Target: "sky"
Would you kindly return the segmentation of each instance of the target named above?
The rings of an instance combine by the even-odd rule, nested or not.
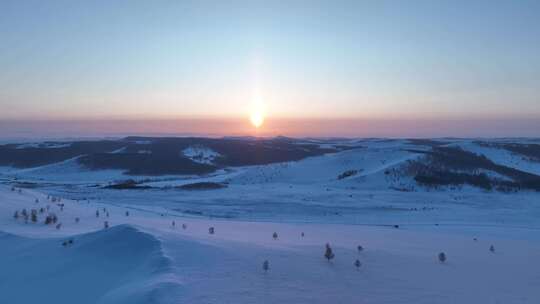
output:
[[[454,136],[459,137],[540,136],[540,1],[440,1],[436,0],[410,1],[179,1],[83,1],[1,0],[0,9],[0,137],[120,135],[124,134],[345,136],[426,137]],[[250,118],[262,124],[257,128],[250,122]]]

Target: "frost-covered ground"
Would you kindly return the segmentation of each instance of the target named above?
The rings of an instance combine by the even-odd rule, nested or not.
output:
[[[359,142],[365,147],[288,163],[225,169],[206,176],[124,176],[121,171],[92,171],[82,168],[74,160],[30,169],[2,168],[0,177],[0,303],[33,303],[37,302],[72,303],[540,303],[540,195],[532,191],[509,193],[482,190],[468,186],[434,190],[415,187],[415,191],[401,191],[415,185],[413,180],[393,176],[387,172],[418,156],[406,149],[426,149],[400,141],[372,141]],[[499,149],[480,147],[469,140],[457,143],[466,149],[493,149],[486,156],[511,165],[513,155]],[[128,177],[138,180],[150,189],[111,190],[102,187]],[[196,182],[224,183],[227,188],[202,191],[185,191],[174,187]],[[38,210],[36,223],[22,219],[21,210]],[[57,214],[59,226],[43,224],[48,213]],[[326,242],[332,247],[335,258],[329,262],[323,257]],[[521,158],[518,165],[525,171],[537,172]],[[441,264],[436,257],[441,251],[446,253],[448,260]],[[337,177],[345,171],[356,171],[342,180]],[[269,260],[269,270],[265,273],[261,265]],[[358,270],[353,264],[357,259],[362,263]],[[215,234],[209,234],[209,227],[215,227]],[[52,197],[63,199],[52,203]],[[365,249],[358,253],[359,244]]]

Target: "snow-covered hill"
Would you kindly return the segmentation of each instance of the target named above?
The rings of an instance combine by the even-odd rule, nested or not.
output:
[[[499,141],[455,140],[326,140],[310,139],[301,143],[327,147],[346,146],[337,152],[263,165],[227,166],[203,175],[128,175],[121,170],[93,170],[80,164],[76,158],[28,168],[3,167],[0,174],[0,303],[33,303],[46,300],[56,303],[350,303],[539,303],[540,294],[537,290],[540,247],[540,197],[533,184],[515,191],[501,191],[501,185],[513,186],[534,181],[537,163],[529,156],[523,157],[498,145]],[[218,155],[199,151],[189,156],[206,161],[218,162]],[[328,242],[336,257],[330,262],[323,257]],[[479,178],[496,186],[489,189],[475,184],[478,180],[470,178]],[[108,153],[132,153],[116,144]],[[45,225],[45,217],[56,214],[57,223]],[[217,184],[221,187],[188,187],[196,183]],[[453,176],[454,180],[438,180],[440,172]],[[448,258],[445,263],[438,262],[437,254],[444,252]],[[266,273],[261,266],[266,259],[270,264]],[[358,270],[354,265],[357,258],[361,264]],[[152,150],[151,140],[144,145]]]

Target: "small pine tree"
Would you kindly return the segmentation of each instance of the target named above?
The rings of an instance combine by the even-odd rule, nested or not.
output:
[[[39,203],[39,199],[36,198],[35,201],[35,203]]]
[[[96,218],[99,218],[100,212],[99,214],[99,210],[96,210],[96,214],[95,212]]]
[[[56,225],[56,229],[59,230],[61,228],[62,224],[60,223],[59,223]]]
[[[209,234],[214,234],[215,232],[215,231],[214,227],[210,227],[209,230]]]
[[[329,261],[335,257],[335,256],[329,244],[327,242],[326,247],[324,257]]]
[[[37,223],[37,215],[36,213],[32,213],[31,216],[31,221],[35,223],[36,221]]]
[[[109,218],[109,212],[106,212],[106,217]]]
[[[447,259],[447,258],[444,252],[442,252],[438,254],[438,258],[441,263],[445,263]]]
[[[23,209],[21,213],[23,217],[24,216],[27,216],[28,214],[26,209]]]
[[[354,263],[354,265],[357,269],[358,271],[361,265],[361,262],[357,259],[356,260]]]
[[[125,214],[126,217],[130,216],[129,215],[129,211],[126,211]]]
[[[262,267],[265,273],[269,270],[269,261],[267,260],[266,259],[263,263]]]
[[[79,223],[80,222],[80,218],[78,217],[76,217],[75,220],[76,223]]]
[[[109,228],[109,224],[108,221],[104,221],[104,227],[105,229]]]
[[[182,228],[185,230],[187,227],[187,225],[186,224],[182,224]]]
[[[495,251],[495,249],[493,245],[491,245],[489,249],[490,251],[490,252],[494,253]]]
[[[301,232],[301,237],[304,237],[305,236],[304,232]]]
[[[273,237],[274,240],[277,240],[278,236],[279,235],[275,232],[274,232],[272,237]]]
[[[364,248],[360,245],[358,245],[357,248],[358,252],[362,252]]]
[[[18,219],[19,217],[19,212],[17,211],[15,211],[14,216],[15,219]]]

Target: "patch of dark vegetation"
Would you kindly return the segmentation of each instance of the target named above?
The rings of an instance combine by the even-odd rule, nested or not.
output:
[[[449,144],[449,142],[436,140],[428,139],[407,139],[407,140],[410,144],[417,145],[433,147],[441,146]]]
[[[37,188],[41,185],[40,184],[33,182],[17,182],[13,184],[14,187],[21,188],[32,189]]]
[[[494,189],[500,191],[517,191],[521,189],[527,189],[540,191],[540,176],[494,163],[483,155],[479,155],[462,149],[458,147],[434,147],[421,159],[417,161],[410,161],[406,169],[407,174],[412,175],[416,181],[420,184],[430,187],[453,185],[453,186],[466,184],[482,188],[488,190]],[[503,179],[490,177],[482,171],[484,170],[494,172],[507,178]]]
[[[479,142],[475,142],[482,146],[499,148],[507,150],[513,153],[522,155],[527,160],[536,162],[540,162],[540,144],[528,144],[506,143],[497,143]]]
[[[108,189],[124,190],[133,189],[149,189],[152,187],[148,186],[140,185],[141,182],[138,182],[132,179],[120,182],[103,187],[103,188]]]
[[[340,180],[353,176],[358,174],[359,171],[357,170],[348,170],[338,175],[337,179]]]
[[[125,173],[131,175],[154,175],[177,174],[205,174],[215,171],[216,167],[211,165],[196,163],[187,158],[181,157],[176,153],[154,153],[150,154],[128,153],[120,153],[116,154],[104,153],[89,155],[79,158],[79,163],[90,169],[114,169],[125,170]]]
[[[88,154],[109,152],[121,147],[123,143],[116,141],[102,140],[104,141],[89,141],[71,142],[67,143],[63,142],[49,142],[34,146],[29,146],[14,144],[0,145],[0,166],[10,166],[18,168],[27,168],[55,163],[70,159],[79,156]],[[57,147],[52,148],[53,145],[57,145]]]
[[[242,138],[197,138],[193,137],[175,138],[128,137],[120,140],[112,140],[77,142],[64,142],[23,145],[12,144],[0,146],[0,166],[11,166],[21,168],[32,167],[56,163],[77,157],[78,163],[90,169],[96,170],[105,169],[115,169],[122,170],[131,175],[161,175],[192,174],[197,175],[210,173],[224,167],[235,166],[261,165],[282,162],[297,161],[307,157],[320,155],[339,151],[346,148],[321,148],[320,145],[290,138],[280,137],[272,139]],[[219,154],[209,163],[205,163],[186,157],[181,151],[190,147],[198,147],[207,148]]]
[[[178,188],[184,190],[207,190],[222,189],[227,187],[227,185],[222,183],[206,182],[196,182],[198,183],[194,183],[182,185],[177,187]]]

